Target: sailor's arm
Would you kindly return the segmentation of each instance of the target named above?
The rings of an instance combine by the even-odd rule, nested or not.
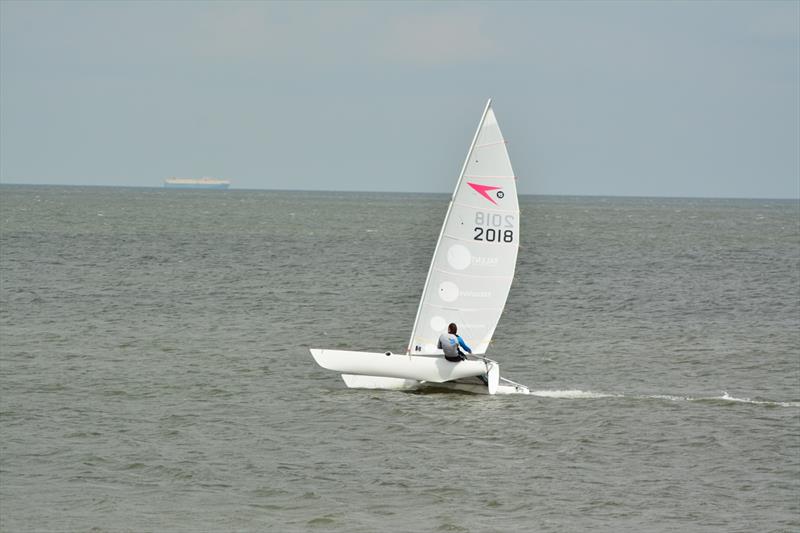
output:
[[[472,351],[469,347],[461,337],[462,336],[457,336],[458,341],[460,345],[466,352],[471,354],[473,352]]]

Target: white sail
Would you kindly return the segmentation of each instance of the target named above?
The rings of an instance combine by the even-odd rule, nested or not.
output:
[[[458,180],[434,253],[409,344],[409,353],[428,354],[440,352],[436,347],[439,336],[452,321],[458,325],[458,332],[478,355],[486,352],[503,310],[514,275],[519,242],[519,210],[515,178],[504,141],[489,100],[487,104]]]

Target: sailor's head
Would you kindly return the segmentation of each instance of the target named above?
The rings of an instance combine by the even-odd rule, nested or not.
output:
[[[448,333],[451,334],[456,334],[457,332],[457,325],[454,323],[450,323],[448,327]]]

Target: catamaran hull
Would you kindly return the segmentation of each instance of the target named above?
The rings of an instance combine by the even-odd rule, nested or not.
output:
[[[310,349],[311,353],[315,360],[321,367],[343,373],[407,379],[421,381],[442,382],[486,374],[492,364],[481,360],[468,360],[455,363],[448,361],[441,356],[414,355],[336,350]]]
[[[397,378],[347,374],[342,374],[342,378],[348,388],[411,391],[453,390],[478,394],[489,394],[488,385],[477,379],[468,379],[439,383],[435,383]],[[495,394],[499,395],[520,394],[530,394],[529,388],[501,377]]]
[[[414,387],[414,382],[449,383],[461,379],[481,376],[485,377],[484,389],[490,394],[496,394],[499,384],[499,366],[496,362],[488,360],[468,360],[457,362],[451,362],[438,355],[416,355],[335,350],[311,349],[310,351],[315,360],[321,367],[348,375],[362,376],[362,382],[373,386],[353,388],[391,388]]]

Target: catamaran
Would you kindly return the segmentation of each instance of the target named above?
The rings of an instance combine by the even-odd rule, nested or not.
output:
[[[485,356],[504,308],[513,279],[519,244],[519,211],[516,182],[504,140],[491,105],[491,98],[487,103],[463,165],[436,245],[407,349],[405,353],[310,349],[313,358],[321,367],[341,373],[347,387],[354,388],[411,390],[425,388],[441,388],[488,394],[530,394],[527,387],[500,376],[499,363]],[[457,323],[459,333],[473,348],[472,354],[464,361],[449,362],[437,346],[440,334],[445,332],[449,323]]]

